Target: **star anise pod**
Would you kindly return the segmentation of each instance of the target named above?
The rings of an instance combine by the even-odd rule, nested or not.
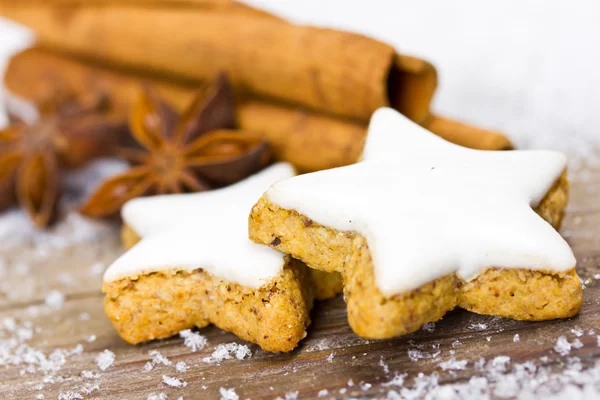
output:
[[[270,160],[268,144],[260,138],[235,131],[235,110],[232,90],[225,75],[221,73],[213,84],[200,89],[186,111],[180,115],[148,89],[143,91],[133,109],[130,118],[130,129],[135,140],[141,149],[125,149],[120,154],[133,164],[130,169],[104,182],[81,209],[82,214],[97,217],[114,216],[128,200],[142,196],[204,191],[234,183],[262,169]]]
[[[79,167],[94,158],[108,155],[118,147],[121,139],[127,136],[127,121],[112,111],[109,103],[104,97],[83,99],[55,92],[37,106],[38,118],[34,123],[27,123],[14,115],[10,115],[10,123],[8,127],[0,131],[0,211],[17,204],[26,210],[34,223],[41,228],[46,226],[56,217],[57,203],[61,193],[61,181],[60,177],[62,169]]]

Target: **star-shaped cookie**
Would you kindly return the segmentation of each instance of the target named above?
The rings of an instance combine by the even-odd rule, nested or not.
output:
[[[324,271],[342,271],[350,325],[359,335],[372,338],[384,338],[412,332],[426,323],[438,320],[448,311],[458,306],[480,313],[530,320],[548,319],[571,316],[578,311],[581,303],[581,285],[575,270],[576,261],[568,245],[555,229],[562,219],[567,200],[566,159],[562,154],[548,151],[477,151],[450,144],[414,124],[392,109],[380,109],[373,115],[363,154],[363,161],[353,165],[295,177],[274,184],[254,207],[250,219],[250,237],[259,243],[268,244],[303,261],[310,267]]]
[[[104,276],[105,308],[106,313],[122,337],[132,343],[167,337],[194,326],[202,327],[212,323],[260,346],[267,351],[291,351],[305,335],[313,300],[311,275],[303,264],[278,251],[254,243],[248,239],[247,222],[250,208],[272,182],[293,176],[293,167],[281,162],[237,184],[214,191],[191,194],[156,196],[132,200],[123,208],[124,236],[126,245],[143,238],[108,268]]]

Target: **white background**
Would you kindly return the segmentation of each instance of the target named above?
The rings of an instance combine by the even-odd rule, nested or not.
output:
[[[506,132],[521,147],[545,147],[583,154],[593,145],[600,145],[600,1],[527,1],[427,0],[423,1],[391,0],[245,0],[250,3],[277,13],[295,22],[346,29],[366,34],[393,44],[401,52],[420,56],[434,63],[439,71],[440,83],[433,108],[440,114]],[[23,39],[7,23],[0,20],[0,57]]]

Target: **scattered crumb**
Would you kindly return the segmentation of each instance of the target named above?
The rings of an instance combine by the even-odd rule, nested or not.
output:
[[[156,394],[155,393],[148,395],[147,400],[167,400],[168,396],[164,393],[160,393]]]
[[[103,263],[99,262],[96,263],[89,267],[89,273],[92,275],[99,276],[103,273],[105,269],[105,265]]]
[[[188,371],[189,367],[188,366],[185,362],[181,361],[176,363],[176,371],[181,373],[184,372]]]
[[[164,356],[157,350],[152,350],[150,351],[149,351],[148,355],[152,357],[151,363],[154,365],[158,365],[161,364],[167,366],[173,365],[172,364],[172,363],[168,358]]]
[[[382,355],[379,362],[379,364],[382,368],[385,374],[387,374],[390,372],[388,364],[385,361]],[[333,353],[329,356],[333,358]]]
[[[90,315],[86,312],[84,312],[79,315],[79,319],[82,321],[86,321],[90,320]]]
[[[111,351],[107,349],[102,352],[96,357],[96,362],[99,368],[103,371],[107,369],[112,365],[115,360],[115,354]]]
[[[299,391],[295,391],[293,392],[287,392],[284,397],[284,400],[296,400],[298,399]]]
[[[335,354],[333,351],[326,359],[326,361],[331,362],[333,361]]]
[[[52,290],[46,297],[45,300],[45,304],[54,310],[60,310],[63,306],[65,301],[65,297],[64,294],[56,290]]]
[[[486,339],[486,341],[490,342],[492,338],[491,336],[487,336]]]
[[[81,376],[87,379],[95,379],[99,378],[100,375],[99,374],[95,374],[92,372],[87,370],[83,370],[82,372],[81,370]]]
[[[396,374],[390,381],[382,383],[382,386],[386,387],[389,386],[397,386],[402,387],[404,383],[404,380],[406,376],[406,374]]]
[[[28,264],[20,262],[18,263],[16,263],[13,267],[13,269],[17,275],[24,276],[28,274],[30,272],[31,268]]]
[[[36,395],[36,399],[41,400],[43,400],[45,398],[44,395],[45,394],[40,394],[42,393]]]
[[[166,376],[167,375],[163,375],[162,378],[163,383],[171,387],[178,387],[176,388],[186,387],[188,383],[185,381],[179,378]]]
[[[584,335],[584,330],[578,327],[571,329],[571,333],[573,333],[576,337],[580,337]]]
[[[360,382],[359,385],[360,389],[364,391],[365,391],[371,388],[372,386],[372,384],[364,382]]]
[[[71,274],[67,272],[64,272],[57,275],[57,280],[62,284],[65,286],[73,286],[77,285],[77,282]]]
[[[239,396],[235,393],[235,388],[226,389],[221,387],[219,390],[221,396],[221,400],[239,400]]]
[[[513,338],[513,342],[515,343],[519,343],[520,342],[520,338],[519,334],[515,334]]]
[[[89,343],[91,343],[95,341],[97,337],[95,336],[97,335],[91,335],[87,337],[86,340]]]
[[[571,350],[571,342],[570,344],[565,336],[560,336],[557,340],[557,341],[554,347],[554,350],[561,355],[568,355]]]
[[[467,364],[467,360],[457,360],[453,357],[448,360],[440,363],[438,365],[443,371],[452,370],[464,370]]]
[[[248,346],[233,342],[226,344],[219,344],[213,352],[210,357],[204,357],[201,361],[208,363],[216,363],[220,362],[224,360],[232,359],[234,357],[240,360],[251,357],[252,353]]]
[[[323,389],[319,391],[317,396],[319,397],[323,397],[327,396],[329,392],[328,391],[327,389]]]
[[[180,337],[184,339],[184,345],[191,349],[193,353],[194,352],[201,350],[206,346],[208,342],[206,338],[198,333],[188,329],[182,331],[179,333]]]
[[[80,393],[71,391],[67,391],[69,392],[60,392],[58,396],[58,400],[70,400],[83,399],[83,397]]]
[[[583,343],[577,338],[571,343],[572,348],[579,349],[583,347]]]
[[[468,329],[480,331],[487,330],[488,327],[487,324],[483,323],[477,323],[475,324],[470,324],[468,327]]]
[[[341,394],[345,394],[347,391],[347,389],[345,388],[341,388],[340,390],[339,388],[339,393]]]
[[[423,325],[422,328],[423,330],[430,333],[434,332],[435,328],[435,324],[434,322],[430,322]]]
[[[348,388],[349,387],[353,387],[354,385],[354,383],[352,379],[349,379],[347,383]]]

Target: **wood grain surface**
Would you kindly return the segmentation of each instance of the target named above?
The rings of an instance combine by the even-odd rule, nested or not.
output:
[[[569,357],[578,357],[584,369],[600,359],[600,348],[596,336],[600,331],[600,170],[585,166],[572,174],[571,202],[562,232],[573,248],[578,260],[578,271],[585,284],[583,308],[577,317],[565,320],[530,323],[477,315],[461,310],[451,312],[433,328],[392,340],[368,341],[355,336],[347,324],[345,306],[341,298],[318,303],[312,313],[313,321],[306,338],[296,350],[288,354],[268,354],[251,344],[252,358],[243,360],[233,359],[211,364],[203,361],[219,343],[243,342],[232,335],[211,327],[198,331],[208,339],[208,346],[194,353],[178,337],[136,346],[128,345],[119,338],[104,315],[100,290],[102,265],[106,265],[121,253],[118,236],[118,226],[111,227],[100,237],[61,249],[53,248],[46,252],[35,251],[37,244],[25,241],[1,255],[7,264],[25,263],[29,268],[5,268],[0,287],[0,343],[10,336],[3,321],[13,317],[19,325],[30,321],[36,333],[25,343],[47,355],[57,348],[71,349],[81,343],[83,352],[68,357],[52,382],[43,382],[43,372],[22,372],[23,366],[2,365],[2,354],[0,349],[0,398],[5,399],[69,399],[68,392],[79,393],[79,398],[118,399],[147,399],[149,395],[163,393],[170,399],[208,399],[221,397],[220,388],[234,388],[240,399],[276,398],[297,399],[326,398],[385,398],[391,390],[401,391],[399,385],[387,384],[398,374],[404,374],[405,386],[414,388],[414,377],[423,372],[426,377],[438,372],[439,384],[467,382],[474,375],[480,374],[475,365],[482,357],[489,361],[498,356],[509,356],[512,363],[534,362],[559,373],[568,363]],[[578,338],[583,345],[563,357],[554,350],[558,337],[564,334],[571,343],[577,337],[571,330],[581,328],[586,333]],[[158,350],[173,362],[171,366],[157,365],[150,371],[144,370],[151,350]],[[116,355],[113,365],[101,372],[95,359],[106,348]],[[93,381],[81,375],[83,370],[99,373],[99,388],[88,394],[82,392],[83,385]],[[51,308],[43,302],[53,289],[67,296],[62,307]],[[439,364],[453,358],[467,361],[465,368],[444,370]],[[188,384],[180,389],[163,383],[163,375],[182,379]],[[190,368],[185,372],[177,372],[174,365],[183,360]],[[590,329],[596,329],[597,334],[588,334]]]

